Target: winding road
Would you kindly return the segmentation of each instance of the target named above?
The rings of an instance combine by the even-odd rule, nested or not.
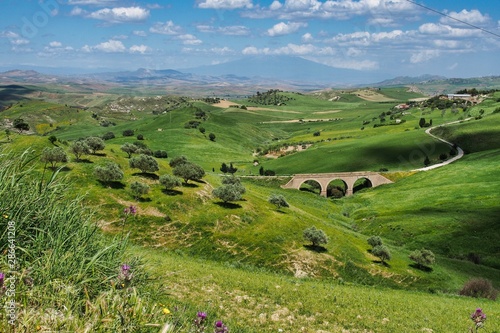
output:
[[[452,158],[445,161],[441,163],[435,164],[427,167],[411,170],[414,171],[426,171],[438,168],[444,166],[453,162],[463,157],[464,153],[464,152],[460,147],[456,146],[457,151],[457,155]],[[453,148],[454,144],[439,137],[431,133],[432,130],[439,127],[471,120],[474,117],[470,117],[463,120],[460,120],[446,123],[436,126],[429,128],[425,131],[425,133],[438,140],[442,142],[447,144]]]

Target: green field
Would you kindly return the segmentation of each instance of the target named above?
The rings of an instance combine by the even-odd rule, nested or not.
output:
[[[468,316],[478,306],[488,315],[485,332],[500,332],[500,307],[497,301],[460,297],[456,295],[468,279],[479,277],[490,280],[496,289],[500,289],[500,229],[498,224],[500,183],[498,129],[500,124],[499,93],[464,111],[459,107],[457,112],[414,106],[404,112],[395,110],[394,106],[420,96],[401,87],[374,91],[381,102],[362,99],[358,90],[306,94],[280,91],[285,104],[261,105],[244,99],[229,102],[246,107],[219,107],[192,98],[109,95],[97,99],[88,92],[72,91],[87,108],[78,109],[67,104],[66,93],[48,98],[18,100],[1,113],[0,150],[16,153],[32,148],[35,163],[30,173],[47,181],[51,170],[44,171],[38,156],[45,147],[60,146],[69,153],[70,160],[58,174],[68,182],[67,196],[83,195],[85,207],[91,207],[105,238],[129,236],[128,255],[141,257],[152,280],[142,288],[145,301],[166,305],[172,313],[162,318],[176,327],[174,332],[187,332],[197,311],[208,311],[211,322],[223,318],[233,332],[399,332],[466,332],[472,323]],[[291,174],[382,170],[395,183],[362,190],[353,196],[337,199],[321,197],[309,191],[281,189]],[[169,192],[159,184],[158,176],[173,173],[168,161],[180,155],[203,167],[207,175],[200,181],[192,181]],[[126,153],[120,149],[123,144],[136,142],[139,134],[144,136],[142,142],[152,150],[167,150],[168,158],[158,158],[160,171],[148,175],[131,168]],[[433,133],[459,145],[467,153],[461,160],[425,173],[412,171],[424,166],[425,156],[433,164],[449,157],[451,147],[428,136],[418,123],[422,117],[435,126],[471,117],[469,121],[434,129]],[[211,194],[222,182],[220,169],[222,162],[234,164],[246,190],[242,200],[225,205]],[[78,161],[68,151],[71,144],[80,138],[102,135],[112,131],[116,137],[106,141],[105,149]],[[118,163],[124,173],[123,181],[106,185],[96,180],[93,169],[107,161]],[[311,226],[323,230],[331,240],[320,251],[309,246],[302,236],[303,230]],[[367,239],[373,235],[381,236],[393,256],[385,265],[371,253]],[[436,255],[436,263],[427,269],[418,268],[408,257],[411,251],[428,248]],[[147,183],[152,190],[138,201],[129,186],[134,180]],[[282,194],[291,207],[278,209],[267,201],[272,194]],[[9,126],[18,117],[29,123],[30,131],[20,133]],[[123,208],[137,206],[137,214],[123,221]],[[261,167],[283,177],[259,177]],[[143,332],[158,332],[160,327],[142,326]],[[185,128],[190,121],[199,121],[198,128]],[[148,319],[159,325],[161,313]],[[124,130],[134,130],[134,136],[123,137]],[[57,136],[56,144],[49,143],[48,136]],[[63,325],[46,329],[66,329]]]

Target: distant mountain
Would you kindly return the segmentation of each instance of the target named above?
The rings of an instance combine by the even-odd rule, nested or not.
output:
[[[403,76],[399,76],[395,78],[386,80],[376,83],[372,84],[371,86],[379,87],[396,86],[409,85],[416,84],[420,84],[432,81],[441,80],[446,80],[447,78],[442,76],[426,74],[417,77]]]
[[[256,56],[214,65],[183,69],[182,71],[202,75],[210,75],[212,76],[233,74],[234,75],[252,78],[260,78],[270,80],[281,81],[298,82],[321,85],[336,86],[343,86],[369,82],[370,78],[366,72],[348,69],[335,68],[298,57],[288,56]]]

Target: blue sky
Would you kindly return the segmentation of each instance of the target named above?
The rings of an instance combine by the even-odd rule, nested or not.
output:
[[[449,77],[465,77],[491,75],[500,75],[500,37],[483,31],[478,28],[500,35],[500,0],[465,1],[461,0],[199,0],[156,1],[144,0],[0,0],[0,69],[39,67],[66,68],[70,71],[134,70],[138,68],[161,69],[180,69],[220,63],[252,56],[290,55],[297,56],[333,67],[354,69],[368,73],[382,73],[388,77],[403,75],[437,74]],[[469,24],[462,23],[411,3],[416,2]]]

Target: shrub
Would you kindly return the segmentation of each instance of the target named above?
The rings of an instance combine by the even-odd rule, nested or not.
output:
[[[157,150],[153,152],[153,156],[157,158],[168,158],[168,155],[167,151],[163,150]]]
[[[86,143],[85,141],[76,141],[71,145],[70,150],[75,156],[76,160],[79,161],[82,156],[85,155],[90,154],[90,149]]]
[[[284,196],[280,194],[271,194],[270,198],[269,196],[268,202],[276,206],[277,209],[279,209],[282,207],[289,207],[289,205],[286,200]]]
[[[173,172],[174,175],[183,178],[186,184],[189,180],[200,180],[205,174],[205,172],[202,167],[193,163],[189,162],[184,162],[186,163],[179,164],[174,167]]]
[[[119,148],[123,151],[127,153],[129,159],[130,157],[131,159],[132,154],[137,152],[138,148],[136,145],[129,143],[125,143]]]
[[[52,135],[48,137],[48,140],[51,142],[49,143],[55,144],[56,140],[57,142],[57,137],[53,135]]]
[[[241,200],[242,196],[242,194],[241,187],[235,184],[227,184],[219,187],[213,190],[212,194],[216,197],[223,201],[224,203]]]
[[[441,153],[439,156],[439,159],[443,161],[445,161],[448,157],[449,156],[445,153]]]
[[[104,140],[109,140],[115,138],[115,134],[114,133],[110,131],[111,132],[108,132],[102,135],[101,138]]]
[[[169,166],[173,168],[174,168],[180,165],[188,162],[187,158],[184,156],[178,156],[173,158],[172,158],[170,162],[169,161]]]
[[[459,295],[477,298],[487,298],[495,301],[498,296],[498,290],[494,289],[491,281],[483,278],[472,278],[466,282],[462,288],[459,292]]]
[[[137,140],[144,140],[144,138],[143,134],[138,134],[137,136]]]
[[[130,129],[126,129],[128,130],[124,130],[122,133],[122,134],[124,137],[133,136],[134,134],[134,130]]]
[[[320,136],[321,132],[319,131],[315,131],[313,134],[313,136]]]
[[[210,133],[209,135],[209,139],[212,141],[215,141],[216,137],[214,133]]]
[[[190,121],[184,124],[184,128],[190,129],[191,128],[196,128],[200,125],[200,121],[194,120],[190,120]]]
[[[315,229],[317,228],[313,226],[309,228],[308,228],[303,231],[303,237],[306,241],[310,241],[312,244],[312,246],[316,247],[320,245],[321,244],[327,244],[329,240],[328,236],[326,235],[324,231],[320,229]]]

